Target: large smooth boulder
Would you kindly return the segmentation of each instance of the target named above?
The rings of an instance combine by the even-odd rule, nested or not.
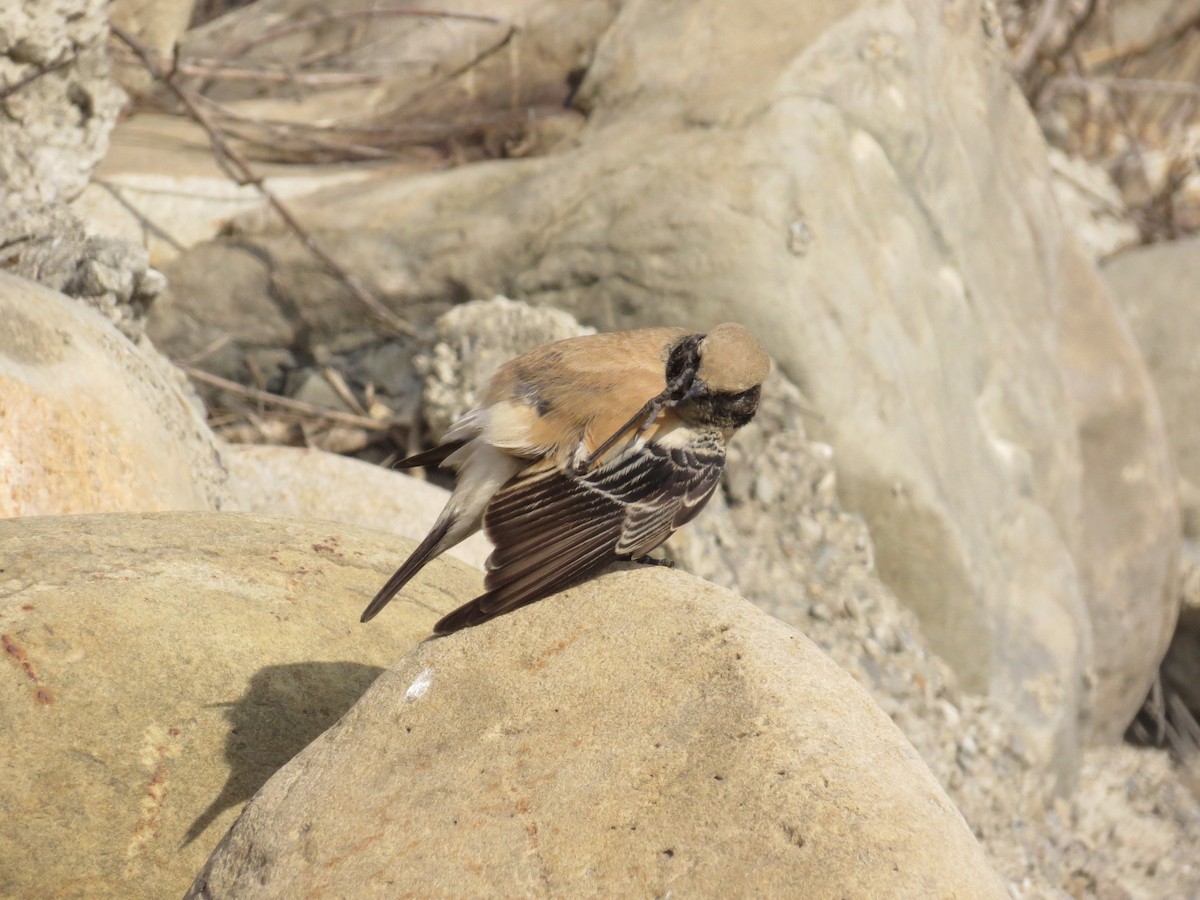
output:
[[[246,801],[271,774],[348,709],[381,670],[429,633],[434,620],[480,588],[480,575],[456,560],[433,563],[369,628],[358,624],[358,614],[411,542],[328,522],[203,513],[0,519],[0,731],[10,738],[0,743],[0,895],[7,897],[156,898],[179,896]]]
[[[255,797],[198,877],[189,896],[209,898],[288,898],[298,896],[484,896],[499,893],[612,896],[1007,897],[964,821],[902,735],[853,680],[824,657],[809,640],[736,596],[679,572],[621,570],[473,629],[419,645],[380,679],[343,719],[271,779]]]
[[[1140,703],[1166,646],[1175,616],[1176,494],[1159,411],[1143,364],[1093,266],[1055,207],[1045,143],[1011,74],[998,23],[976,2],[936,8],[914,0],[810,6],[768,2],[748,10],[702,1],[624,5],[585,57],[588,67],[574,102],[590,117],[576,141],[543,158],[496,161],[320,193],[297,206],[330,250],[404,309],[497,293],[567,309],[600,328],[669,323],[702,327],[734,317],[760,333],[776,361],[823,418],[810,430],[835,449],[842,499],[869,522],[881,576],[922,618],[922,627],[967,687],[1015,703],[1032,755],[1069,778],[1082,740],[1118,736]],[[273,261],[273,274],[314,305],[312,267],[273,225],[246,219],[229,255],[255,250]],[[188,302],[198,308],[221,290],[194,285]]]
[[[0,272],[0,517],[72,514],[113,511],[215,508],[224,478],[217,443],[183,387],[181,375],[150,347],[135,345],[93,308],[30,282]]]

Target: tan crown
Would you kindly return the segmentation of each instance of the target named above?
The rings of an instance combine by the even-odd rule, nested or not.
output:
[[[700,363],[697,374],[712,390],[724,393],[737,393],[761,384],[770,372],[770,360],[763,346],[749,330],[737,323],[723,323],[710,330],[699,346]]]

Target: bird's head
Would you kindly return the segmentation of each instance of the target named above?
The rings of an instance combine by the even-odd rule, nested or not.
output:
[[[684,419],[695,424],[728,429],[738,428],[750,421],[757,408],[761,385],[770,371],[770,359],[759,340],[744,326],[734,323],[722,323],[707,333],[685,336],[671,348],[666,365],[667,390],[670,402]]]

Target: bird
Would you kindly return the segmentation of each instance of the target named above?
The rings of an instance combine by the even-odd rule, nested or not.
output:
[[[647,555],[702,510],[719,482],[731,436],[754,417],[771,363],[765,349],[751,331],[737,323],[722,323],[703,333],[672,326],[580,336],[540,346],[504,363],[493,376],[479,405],[453,423],[437,446],[397,462],[397,468],[444,467],[456,472],[455,488],[429,533],[368,604],[360,618],[364,623],[375,617],[423,566],[482,527],[494,547],[485,564],[485,592],[435,623],[434,635],[446,635],[476,625],[587,580],[617,561],[651,561]]]

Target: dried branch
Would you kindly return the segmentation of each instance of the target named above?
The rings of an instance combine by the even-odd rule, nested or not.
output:
[[[178,83],[176,71],[164,69],[150,51],[119,25],[111,24],[111,32],[136,55],[153,78],[162,83],[177,97],[189,114],[207,133],[217,163],[237,184],[253,186],[275,211],[286,225],[311,253],[321,261],[328,271],[341,281],[355,297],[384,327],[397,334],[412,335],[413,328],[397,316],[367,289],[358,278],[343,267],[319,244],[282,201],[253,170],[244,157],[227,140],[198,100],[198,95]]]
[[[280,142],[289,142],[302,145],[314,150],[326,151],[339,161],[354,159],[391,159],[397,156],[395,151],[381,147],[343,140],[332,140],[319,137],[318,133],[327,131],[345,135],[345,128],[315,124],[303,124],[265,119],[261,117],[243,115],[227,106],[197,93],[196,100],[209,108],[228,124],[247,125],[249,129],[227,128],[227,131],[243,141],[261,144],[263,140],[249,132],[253,128],[274,138],[272,145],[277,150]]]
[[[469,71],[502,49],[509,45],[517,31],[516,25],[510,25],[504,34],[492,45],[480,51],[460,66],[446,73],[440,81],[429,86],[413,95],[409,102],[414,104],[429,93],[442,85],[450,82]]]
[[[531,121],[563,114],[560,106],[547,104],[514,109],[486,110],[430,121],[405,122],[394,125],[354,125],[343,123],[297,123],[244,115],[237,110],[198,94],[196,100],[209,108],[222,122],[227,134],[254,145],[272,158],[305,159],[325,158],[340,161],[356,159],[392,159],[400,156],[400,151],[432,146],[466,138],[489,130],[519,127],[524,131]]]
[[[1173,43],[1193,29],[1200,30],[1200,11],[1161,32],[1154,34],[1144,40],[1133,42],[1117,47],[1101,47],[1083,53],[1083,61],[1089,69],[1107,66],[1125,61],[1133,57],[1147,54],[1159,47]]]
[[[1163,81],[1154,79],[1092,76],[1082,76],[1068,75],[1053,77],[1048,84],[1048,90],[1056,90],[1060,88],[1071,88],[1089,90],[1097,87],[1112,91],[1136,93],[1162,93],[1186,96],[1200,96],[1200,85],[1184,82]]]
[[[229,49],[224,58],[236,58],[255,48],[285,37],[333,22],[388,17],[413,17],[451,19],[501,25],[503,20],[487,15],[444,11],[381,7],[363,10],[324,13],[313,16],[266,31]]]
[[[375,432],[386,432],[402,423],[393,420],[377,419],[368,416],[334,410],[244,385],[185,364],[176,364],[191,378],[240,396],[266,403],[319,420],[348,425]]]
[[[1021,76],[1025,76],[1037,58],[1038,53],[1056,22],[1061,0],[1044,0],[1040,9],[1038,18],[1026,39],[1022,43],[1013,61],[1014,68]]]
[[[319,370],[322,377],[326,382],[351,409],[356,414],[366,416],[367,412],[344,379],[340,372],[330,366],[324,366]]]
[[[381,73],[344,71],[304,72],[293,66],[266,65],[258,66],[234,65],[220,59],[180,57],[172,71],[181,76],[201,78],[209,80],[271,82],[317,87],[335,87],[349,85],[368,85],[380,83],[386,77]],[[121,52],[117,61],[126,64],[139,62],[135,55],[127,52]]]

